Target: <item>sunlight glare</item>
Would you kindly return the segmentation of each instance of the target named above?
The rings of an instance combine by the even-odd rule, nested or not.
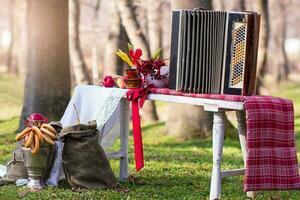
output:
[[[10,45],[11,39],[11,35],[10,31],[5,30],[5,31],[0,32],[0,46],[4,48],[6,48]]]

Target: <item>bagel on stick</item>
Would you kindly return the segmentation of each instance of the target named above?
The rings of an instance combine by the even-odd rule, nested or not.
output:
[[[53,133],[53,134],[57,135],[57,131],[54,129],[56,128],[54,128],[49,124],[42,124],[42,127],[47,129]]]
[[[27,148],[30,147],[30,146],[33,141],[34,134],[33,131],[30,131],[28,138],[25,142],[25,145],[23,145]]]
[[[18,141],[25,137],[27,133],[28,134],[31,130],[31,127],[28,127],[26,128],[20,133],[16,135],[15,139]]]
[[[52,139],[45,134],[43,134],[44,140],[49,144],[54,145],[55,143]]]
[[[56,139],[56,135],[47,129],[43,127],[40,129],[43,134],[44,132],[44,135],[46,135],[52,139],[53,140],[54,140]]]
[[[34,134],[34,147],[35,148],[31,149],[31,153],[34,154],[35,154],[39,151],[40,147],[39,140],[40,140],[38,135],[36,134]]]
[[[32,129],[38,136],[39,139],[42,143],[43,139],[43,134],[38,127],[34,126],[33,125]]]

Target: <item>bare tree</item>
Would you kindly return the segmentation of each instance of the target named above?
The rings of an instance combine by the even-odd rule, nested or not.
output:
[[[223,9],[231,11],[244,11],[245,9],[245,0],[220,0],[218,1],[223,1],[223,7],[224,5]],[[217,1],[219,0],[215,0],[213,1]]]
[[[14,50],[16,34],[17,32],[15,31],[16,21],[15,11],[16,7],[15,4],[15,0],[11,0],[9,3],[9,15],[10,24],[11,40],[8,51],[8,54],[6,64],[9,68],[9,71],[13,73],[18,74],[18,70],[16,64],[16,55],[14,55]]]
[[[121,22],[124,27],[129,38],[132,43],[137,47],[141,48],[143,51],[143,56],[147,58],[151,57],[151,53],[149,45],[144,34],[141,29],[134,11],[135,11],[134,7],[132,3],[132,0],[115,0],[119,12],[121,17]],[[144,106],[143,109],[142,114],[142,118],[147,121],[154,121],[158,120],[158,117],[154,101],[147,101]]]
[[[26,31],[23,30],[26,28],[26,1],[20,1],[12,0],[8,2],[9,4],[10,25],[11,39],[7,55],[6,64],[9,68],[9,72],[16,74],[22,74],[25,72],[26,64],[25,65],[26,59],[26,54],[25,50],[26,46],[26,39],[23,37],[26,36]]]
[[[111,1],[110,4],[110,23],[108,39],[105,46],[104,61],[104,73],[107,74],[122,74],[123,70],[123,63],[116,55],[117,50],[120,48],[120,49],[127,48],[127,43],[128,41],[126,33],[121,23],[121,19],[118,11],[117,10],[117,6],[115,2],[116,1]]]
[[[214,10],[225,10],[224,0],[213,0],[213,6]]]
[[[49,1],[39,0],[28,0],[28,41],[30,45],[27,50],[28,52],[28,67],[26,75],[24,98],[23,108],[21,116],[20,129],[24,128],[24,119],[34,112],[38,112],[43,114],[51,120],[59,120],[61,117],[66,107],[70,97],[70,82],[69,59],[68,30],[68,1],[54,0]]]
[[[261,92],[261,88],[263,85],[264,76],[266,71],[267,64],[268,48],[270,34],[269,33],[270,30],[269,25],[269,15],[268,0],[256,0],[254,4],[254,8],[257,12],[261,14],[261,24],[260,28],[259,45],[258,51],[257,66],[257,75],[256,90],[256,94],[260,94]]]
[[[170,104],[170,110],[168,119],[167,124],[169,134],[180,138],[187,139],[194,137],[206,137],[210,132],[212,128],[212,114],[203,110],[204,107],[181,104]],[[191,9],[197,7],[204,7],[208,9],[212,8],[212,1],[200,0],[183,1],[181,0],[171,0],[171,7],[173,10],[178,9]]]
[[[96,0],[96,3],[94,9],[94,18],[97,19],[98,17],[98,13],[100,9],[100,6],[101,0]]]
[[[275,75],[275,81],[277,84],[281,81],[283,80],[287,80],[289,71],[288,70],[288,62],[287,55],[286,53],[284,44],[285,40],[285,33],[286,29],[285,22],[286,24],[285,17],[285,7],[284,2],[279,1],[271,0],[273,11],[275,13],[272,19],[271,27],[274,32],[274,46],[275,48],[274,53],[274,57],[277,59],[274,59],[275,71],[274,69]]]
[[[70,31],[70,54],[74,73],[77,85],[78,84],[89,84],[91,83],[91,79],[89,75],[88,69],[84,60],[84,57],[81,49],[79,33],[80,15],[80,7],[79,0],[70,0],[69,9],[70,13],[69,17],[70,17],[69,25]]]
[[[154,5],[152,0],[148,0],[146,1],[147,9],[147,15],[148,35],[150,48],[151,52],[155,52],[158,49],[162,47],[162,34],[161,19],[162,21],[161,12],[161,0],[156,1],[156,2]]]
[[[122,23],[126,31],[131,42],[136,46],[142,49],[143,51],[144,57],[150,57],[151,53],[150,48],[145,36],[140,27],[139,23],[135,14],[135,9],[132,0],[116,0],[117,7],[121,17]]]

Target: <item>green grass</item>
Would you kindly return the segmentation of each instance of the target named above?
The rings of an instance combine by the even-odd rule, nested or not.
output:
[[[23,81],[21,78],[17,78],[13,76],[4,75],[6,76],[4,76],[0,74],[0,110],[1,108],[0,117],[0,121],[5,120],[11,119],[12,117],[19,116],[21,111],[23,98]]]
[[[164,122],[148,125],[143,127],[144,152],[145,156],[145,168],[138,173],[134,171],[133,150],[133,144],[132,137],[130,137],[129,151],[130,171],[134,178],[134,181],[129,181],[121,184],[121,189],[115,190],[104,190],[100,191],[94,190],[83,193],[72,192],[65,182],[60,183],[59,188],[53,188],[49,187],[38,193],[27,193],[22,199],[127,199],[176,199],[180,200],[187,199],[208,199],[212,164],[212,144],[211,139],[180,141],[165,134]],[[0,164],[5,162],[10,158],[10,153],[14,147],[14,133],[18,126],[19,121],[18,114],[11,116],[0,122]],[[287,83],[286,85],[282,85],[280,90],[276,95],[292,99],[295,103],[296,123],[297,147],[299,153],[300,151],[300,98],[296,95],[300,94],[300,84],[292,83]],[[243,167],[242,158],[238,141],[226,138],[222,166],[223,169],[230,169]],[[243,191],[243,177],[230,177],[222,180],[222,199],[226,200],[239,199],[246,199],[246,195]],[[18,193],[27,191],[23,187],[19,188],[14,185],[0,187],[0,200],[20,199]],[[282,199],[300,199],[300,191],[290,191],[286,192],[261,192],[256,199],[266,199],[271,196],[278,196]],[[14,98],[22,98],[21,89],[15,88],[20,94],[13,94],[9,89],[4,96],[0,92],[1,105],[1,111],[6,102],[16,102],[15,106],[20,108],[21,100]],[[0,88],[1,92],[3,87],[14,83],[14,78],[0,78]],[[116,160],[111,160],[112,167],[116,175],[118,175],[118,170],[119,162]],[[300,154],[298,153],[298,160],[300,158]],[[7,101],[6,96],[10,96]],[[113,148],[118,147],[115,144]]]

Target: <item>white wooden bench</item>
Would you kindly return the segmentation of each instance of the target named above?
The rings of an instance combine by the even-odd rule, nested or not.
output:
[[[244,162],[245,165],[246,163],[247,154],[245,125],[245,117],[244,106],[242,102],[238,102],[218,100],[180,96],[157,94],[149,94],[146,99],[149,100],[161,101],[173,103],[180,103],[203,106],[205,111],[213,112],[213,128],[212,137],[213,159],[213,163],[211,180],[210,191],[210,198],[211,200],[219,198],[221,191],[221,180],[223,177],[244,175],[245,169],[226,170],[222,171],[221,168],[222,157],[224,142],[224,135],[225,129],[224,120],[226,111],[236,111],[238,126],[238,131]],[[121,101],[121,108],[120,110],[122,119],[120,129],[121,147],[120,151],[112,153],[107,153],[108,157],[120,158],[120,180],[126,180],[129,174],[128,167],[128,130],[130,118],[130,109],[128,100],[126,100],[125,95],[127,90],[119,88],[120,92],[124,92],[124,97]],[[247,197],[254,197],[254,192],[247,192]]]

